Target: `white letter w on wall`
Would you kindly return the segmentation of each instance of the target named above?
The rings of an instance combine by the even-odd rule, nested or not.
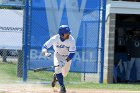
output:
[[[60,6],[58,6],[57,0],[45,0],[46,9],[46,13],[48,21],[48,25],[49,29],[50,37],[55,34],[57,34],[59,26],[60,26],[60,23],[62,18],[63,10],[65,5],[65,1],[67,0],[61,0]]]
[[[55,35],[53,34],[57,34],[58,30],[59,27],[62,19],[63,13],[64,8],[66,7],[67,13],[67,17],[68,23],[70,27],[70,28],[72,31],[72,35],[73,35],[75,39],[77,39],[79,30],[80,28],[81,23],[83,15],[84,10],[86,5],[86,1],[88,0],[83,0],[81,1],[81,5],[78,6],[78,0],[59,0],[60,1],[61,1],[59,6],[57,1],[59,1],[57,0],[45,0],[46,9],[46,13],[48,21],[48,24],[50,36]]]
[[[83,15],[84,9],[85,9],[86,1],[87,0],[82,0],[80,9],[78,6],[78,0],[66,0],[67,2],[66,1],[67,12],[68,18],[68,22],[72,31],[72,35],[73,35],[75,39],[77,39],[79,30],[80,28],[81,23]]]

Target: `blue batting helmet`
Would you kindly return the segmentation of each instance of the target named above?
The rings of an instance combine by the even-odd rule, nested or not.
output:
[[[71,33],[70,30],[70,29],[68,25],[61,25],[59,28],[59,32],[58,32],[60,36],[62,36],[67,33],[71,34],[69,33]]]

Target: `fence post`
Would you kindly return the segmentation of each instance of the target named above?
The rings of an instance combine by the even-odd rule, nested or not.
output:
[[[3,49],[2,52],[3,62],[7,62],[6,58],[7,60],[7,51],[8,53],[7,49]]]
[[[27,81],[27,67],[28,53],[28,38],[29,24],[29,4],[30,0],[26,0],[25,2],[25,5],[24,12],[25,10],[24,15],[24,28],[23,41],[23,54],[24,58],[22,59],[24,59],[23,64],[23,81]]]
[[[18,50],[18,57],[17,70],[17,77],[22,77],[23,71],[22,67],[23,69],[23,54],[22,50]]]
[[[103,83],[103,79],[104,67],[104,45],[105,39],[104,41],[105,37],[105,24],[106,20],[105,22],[106,18],[106,0],[101,0],[102,2],[101,1],[102,5],[101,4],[102,8],[102,27],[101,25],[102,29],[101,27],[102,32],[101,30],[102,35],[101,39],[102,37],[101,44],[101,67],[100,78],[99,83]]]

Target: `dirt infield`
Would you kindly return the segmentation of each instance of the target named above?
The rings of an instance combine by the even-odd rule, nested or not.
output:
[[[0,93],[54,93],[52,88],[38,84],[0,84]],[[67,93],[140,93],[140,91],[127,91],[109,90],[95,89],[73,89],[69,88],[71,89],[67,89]],[[54,92],[57,93],[59,92]]]

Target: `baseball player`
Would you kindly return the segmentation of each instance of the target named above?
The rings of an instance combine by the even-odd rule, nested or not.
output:
[[[59,67],[55,67],[55,72],[53,77],[52,86],[53,87],[55,87],[56,81],[58,81],[60,86],[60,93],[66,93],[65,85],[64,84],[63,77],[67,76],[68,73],[70,69],[71,64],[71,60],[74,56],[76,49],[75,43],[75,39],[69,34],[71,34],[70,29],[68,25],[61,25],[59,28],[58,34],[56,35],[55,35],[48,40],[43,46],[42,50],[42,54],[46,56],[50,56],[51,55],[47,50],[52,46],[53,46],[54,52],[54,66],[58,66]]]

